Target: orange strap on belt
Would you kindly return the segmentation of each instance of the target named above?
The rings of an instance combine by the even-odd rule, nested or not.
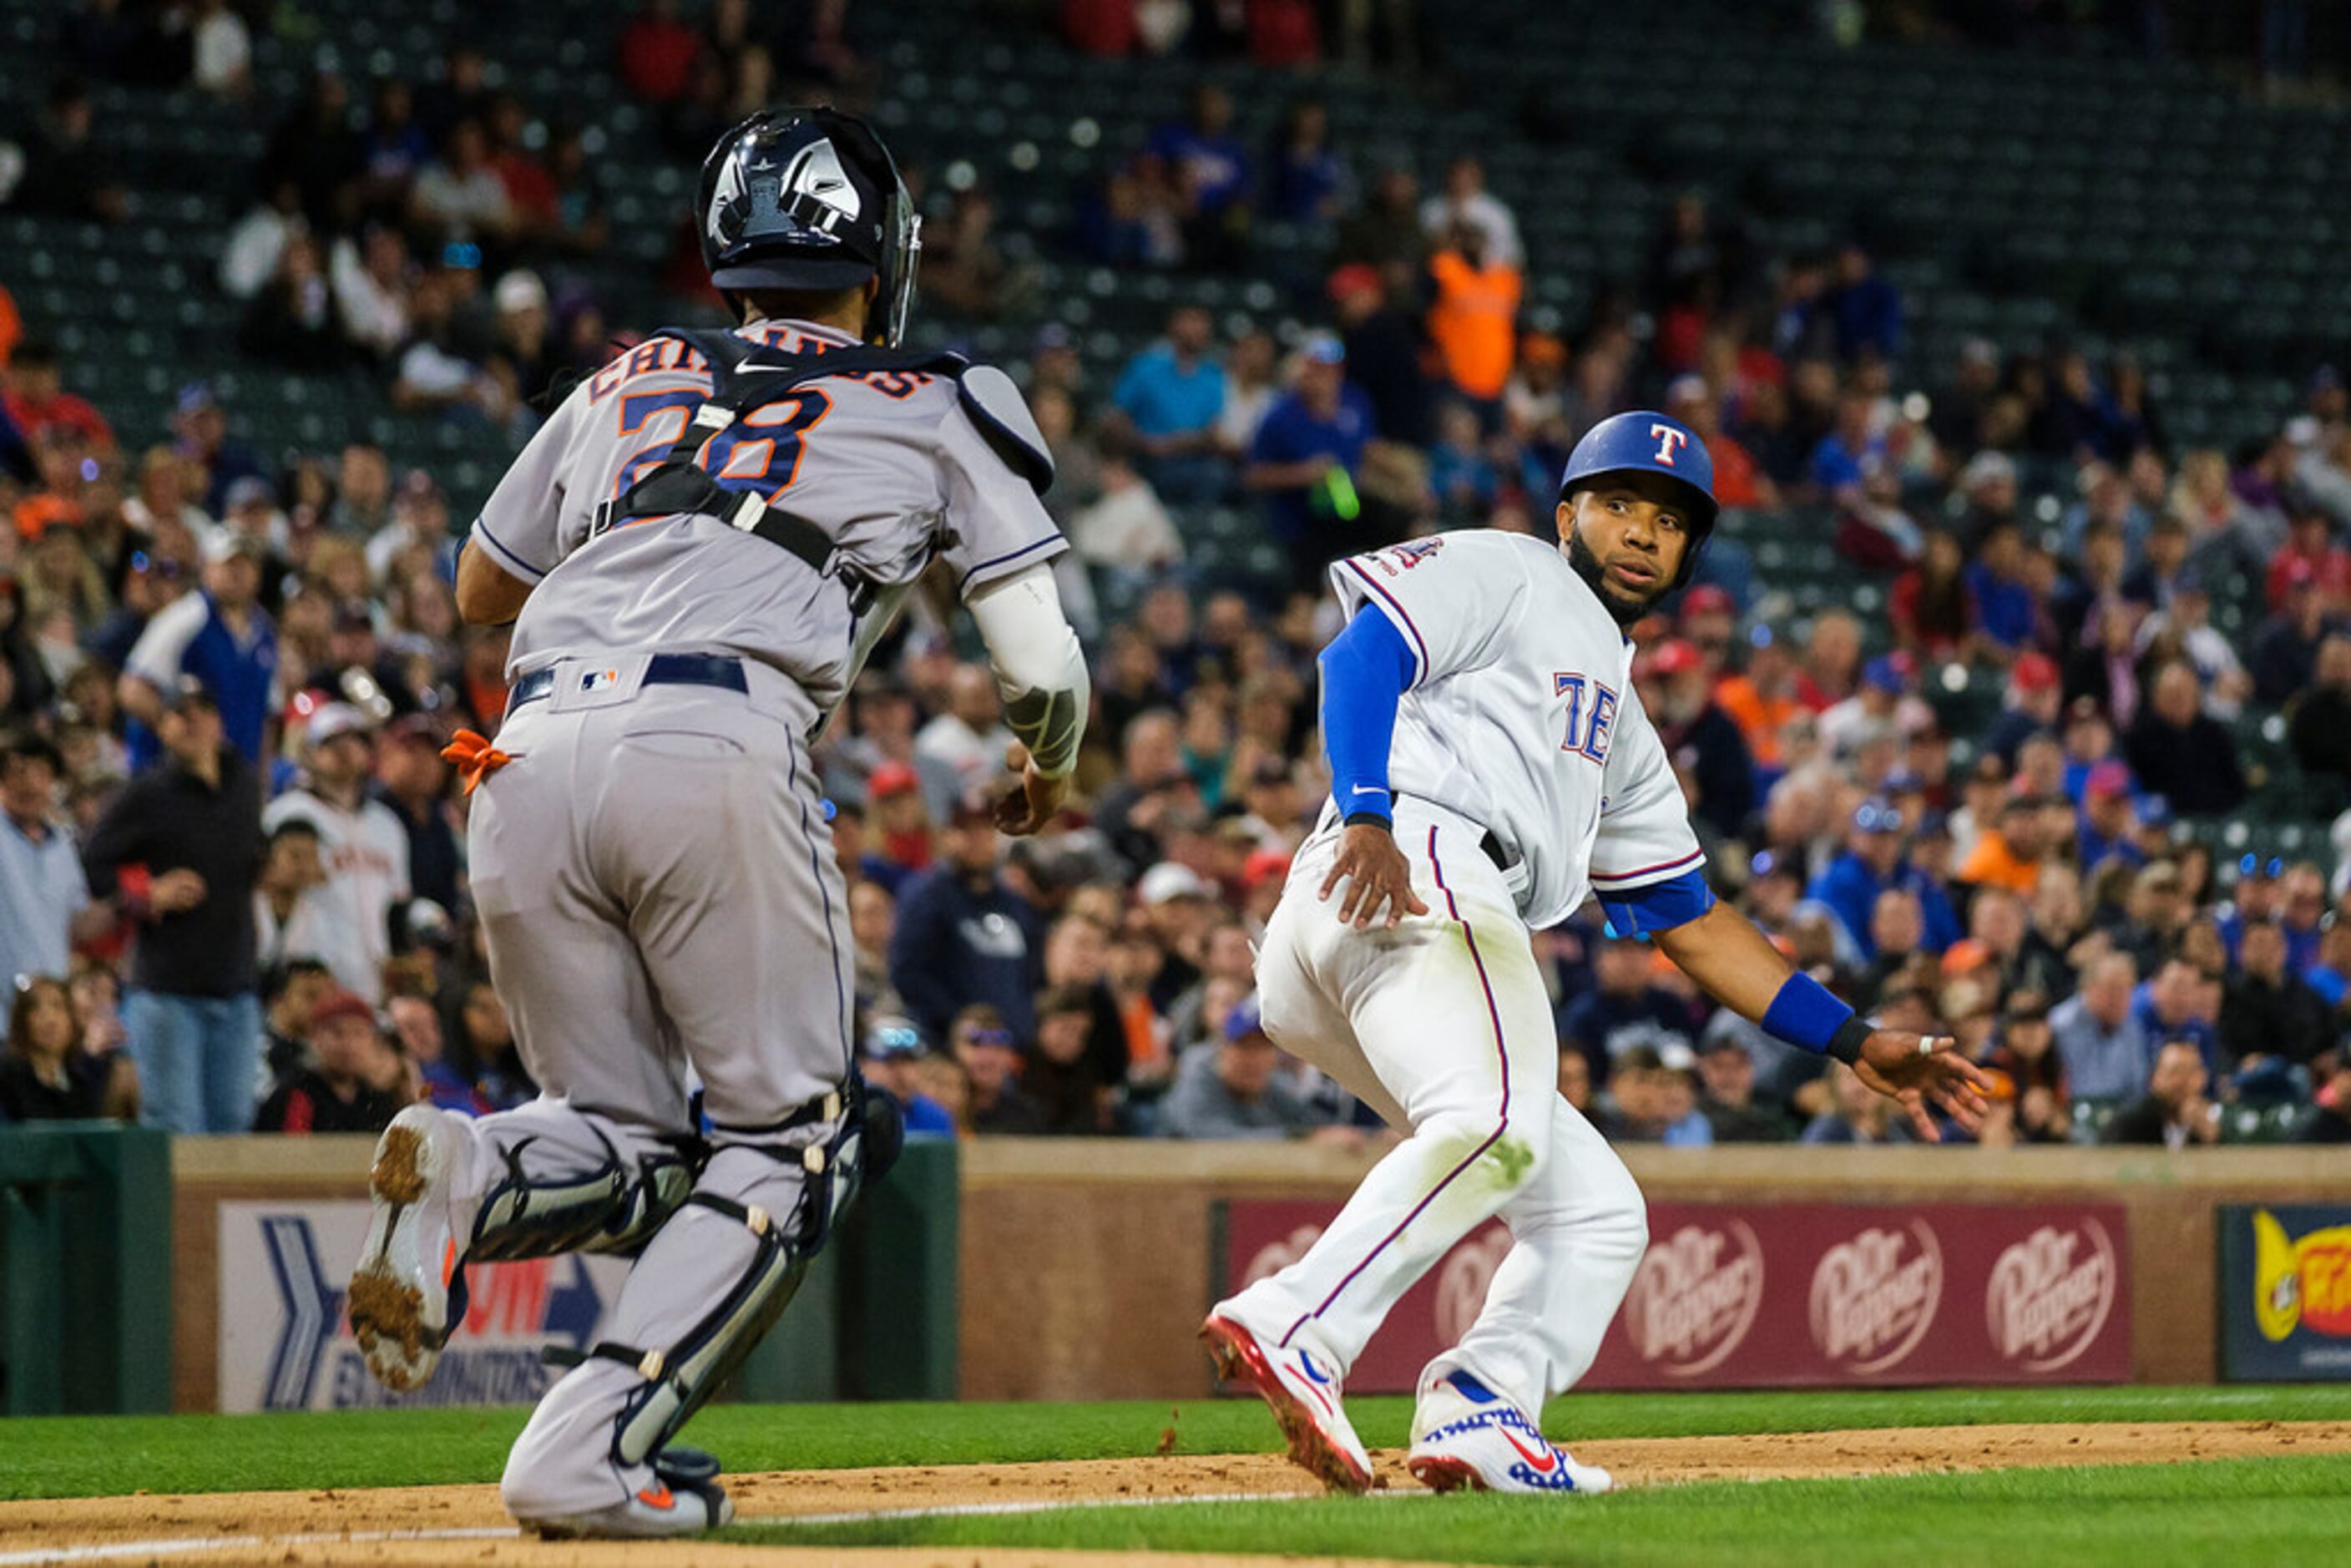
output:
[[[469,728],[459,728],[450,743],[442,749],[440,756],[456,768],[465,783],[465,793],[469,795],[490,775],[515,760],[514,757],[496,747],[486,737]]]

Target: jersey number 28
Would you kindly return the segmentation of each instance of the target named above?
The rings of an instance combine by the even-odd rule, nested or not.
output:
[[[757,492],[771,503],[796,480],[803,447],[803,437],[830,413],[832,399],[820,389],[799,389],[747,413],[705,444],[702,463],[726,489]],[[704,399],[699,392],[683,390],[624,396],[619,410],[621,438],[645,435],[634,457],[623,465],[614,492],[621,495],[664,460]]]

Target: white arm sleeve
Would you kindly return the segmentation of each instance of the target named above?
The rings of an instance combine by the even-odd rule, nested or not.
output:
[[[1007,721],[1041,773],[1050,777],[1067,776],[1074,765],[1090,704],[1090,682],[1082,651],[1065,617],[1049,563],[1040,562],[976,586],[966,601],[985,643],[1006,708]]]

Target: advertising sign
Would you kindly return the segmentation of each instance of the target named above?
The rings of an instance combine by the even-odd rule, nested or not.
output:
[[[225,1412],[350,1408],[390,1405],[528,1404],[537,1400],[559,1372],[541,1364],[539,1351],[551,1343],[583,1349],[608,1335],[608,1317],[631,1263],[623,1259],[577,1256],[467,1268],[468,1310],[425,1389],[394,1396],[370,1376],[344,1314],[344,1291],[367,1232],[371,1207],[363,1201],[271,1202],[225,1201],[219,1204],[217,1408]]]
[[[1984,1205],[1667,1204],[1650,1208],[1651,1242],[1583,1387],[1615,1388],[2126,1381],[2129,1375],[2129,1312],[2123,1208],[2117,1205]],[[1405,1297],[1350,1375],[1350,1390],[1406,1392],[1425,1363],[1473,1323],[1510,1240],[1496,1222],[1465,1239]],[[1326,1203],[1233,1201],[1226,1207],[1225,1291],[1285,1266],[1312,1245],[1336,1210]]]
[[[2227,1206],[2219,1212],[2221,1362],[2223,1378],[2231,1381],[2351,1380],[2351,1208],[2338,1206]]]

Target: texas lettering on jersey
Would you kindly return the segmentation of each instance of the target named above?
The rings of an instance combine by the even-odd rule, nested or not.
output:
[[[1565,735],[1560,749],[1573,752],[1604,768],[1620,702],[1617,690],[1581,674],[1558,673],[1554,676],[1554,692],[1567,699]]]

